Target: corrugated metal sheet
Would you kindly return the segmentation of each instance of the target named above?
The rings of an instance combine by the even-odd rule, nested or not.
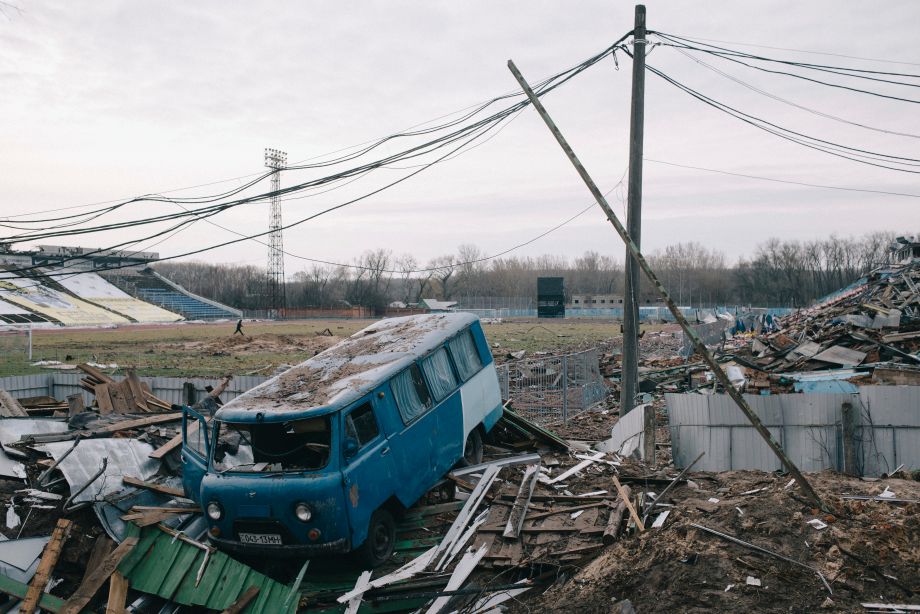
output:
[[[86,403],[91,404],[94,396],[80,387],[80,380],[85,376],[80,372],[56,373],[16,376],[0,378],[0,388],[7,390],[15,398],[47,395],[62,400],[71,394],[82,393]],[[183,386],[185,382],[191,382],[195,385],[199,398],[207,394],[205,386],[216,386],[221,378],[184,378],[162,377],[140,377],[141,381],[149,385],[153,394],[166,401],[179,404],[183,402]],[[221,397],[225,402],[269,379],[264,376],[240,376],[234,378]],[[121,379],[116,374],[115,379]]]
[[[205,557],[205,552],[152,526],[139,531],[139,542],[119,566],[119,571],[128,578],[131,588],[156,595],[168,600],[188,606],[200,606],[220,612],[233,603],[250,585],[259,587],[259,595],[242,611],[248,613],[270,612],[275,613],[296,612],[299,600],[297,594],[285,605],[291,588],[273,580],[219,551],[211,554],[200,581],[196,587],[196,577]]]
[[[748,402],[794,462],[804,471],[841,470],[843,463],[842,404],[849,403],[860,413],[857,448],[865,476],[889,472],[902,463],[910,470],[920,467],[920,386],[868,386],[860,388],[856,394],[793,394],[764,396],[744,395]],[[779,462],[730,398],[726,395],[666,394],[672,439],[672,452],[676,465],[684,466],[704,450],[706,454],[696,467],[701,470],[716,471],[743,469],[778,470]]]

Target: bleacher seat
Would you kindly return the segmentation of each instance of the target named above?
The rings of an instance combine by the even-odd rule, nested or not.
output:
[[[139,297],[146,301],[159,305],[167,309],[181,314],[188,319],[232,319],[238,317],[234,313],[182,293],[176,290],[155,277],[150,275],[138,275],[132,277],[130,281]]]

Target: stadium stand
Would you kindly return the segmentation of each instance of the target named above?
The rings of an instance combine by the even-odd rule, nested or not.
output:
[[[22,307],[0,299],[0,323],[11,324],[34,324],[41,325],[43,324],[50,325],[55,323],[41,315],[30,312]]]
[[[127,275],[107,276],[107,279],[117,286],[145,301],[159,305],[166,309],[182,314],[185,318],[193,320],[233,319],[242,316],[240,311],[193,294],[149,269],[147,269],[136,274]]]
[[[95,273],[82,272],[58,277],[55,279],[69,292],[79,297],[123,315],[135,321],[143,323],[174,322],[183,319],[181,315],[145,301],[134,298]]]
[[[42,316],[47,320],[58,322],[65,325],[80,325],[87,326],[125,324],[129,322],[128,318],[44,284],[40,278],[20,277],[5,271],[0,271],[0,300],[6,303],[15,305],[26,311]]]

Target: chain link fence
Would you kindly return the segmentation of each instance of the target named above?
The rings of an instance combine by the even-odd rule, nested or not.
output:
[[[31,326],[2,325],[0,329],[0,375],[14,373],[32,360],[32,331]]]
[[[571,417],[605,398],[607,390],[599,369],[598,353],[595,348],[577,353],[529,359],[499,365],[497,369],[503,400],[511,400],[514,411],[541,425],[550,425],[565,422]]]

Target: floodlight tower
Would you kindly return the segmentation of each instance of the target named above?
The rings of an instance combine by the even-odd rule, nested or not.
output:
[[[276,149],[266,148],[264,154],[265,166],[274,170],[271,177],[271,207],[269,223],[269,240],[266,301],[270,316],[275,317],[282,316],[286,305],[285,294],[284,258],[282,232],[281,200],[278,193],[280,189],[280,171],[286,165],[287,153]]]

